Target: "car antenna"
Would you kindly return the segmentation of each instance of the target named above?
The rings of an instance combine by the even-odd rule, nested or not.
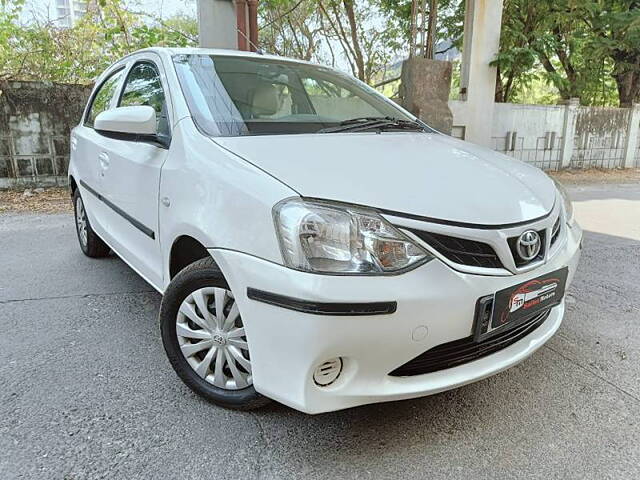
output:
[[[236,28],[237,32],[238,33],[243,36],[246,41],[252,46],[255,48],[255,53],[261,55],[265,55],[266,52],[261,48],[257,45],[253,43],[247,35],[238,28]]]

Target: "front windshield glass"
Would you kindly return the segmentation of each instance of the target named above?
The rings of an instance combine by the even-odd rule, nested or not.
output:
[[[191,113],[198,126],[206,133],[213,136],[261,135],[308,133],[316,133],[355,118],[386,117],[407,121],[414,120],[380,95],[348,76],[327,68],[293,62],[254,57],[244,57],[217,55],[190,54],[174,56],[174,64]]]

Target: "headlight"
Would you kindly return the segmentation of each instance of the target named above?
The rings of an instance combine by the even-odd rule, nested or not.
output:
[[[564,186],[561,183],[554,179],[552,179],[554,182],[558,191],[563,199],[565,215],[565,219],[567,224],[571,224],[573,220],[573,206],[568,192]]]
[[[317,201],[304,201],[300,199],[287,199],[274,206],[274,218],[285,265],[295,269],[313,272],[337,274],[377,274],[394,273],[415,267],[432,259],[432,256],[387,222],[375,212],[359,208]]]

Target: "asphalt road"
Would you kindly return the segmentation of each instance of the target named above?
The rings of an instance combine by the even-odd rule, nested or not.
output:
[[[616,479],[640,477],[640,194],[640,185],[573,187],[578,218],[587,229],[583,259],[574,284],[568,294],[568,313],[559,333],[528,361],[499,375],[464,388],[421,399],[362,407],[318,416],[308,416],[276,404],[258,412],[241,413],[219,409],[200,400],[179,381],[164,356],[156,319],[161,298],[117,257],[94,261],[83,256],[77,246],[71,215],[0,215],[0,478],[84,479],[263,478],[473,478]]]

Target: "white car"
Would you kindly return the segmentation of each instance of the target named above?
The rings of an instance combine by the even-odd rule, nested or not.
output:
[[[582,235],[566,193],[540,170],[495,152],[438,133],[366,85],[332,69],[295,60],[233,51],[153,48],[122,58],[99,77],[80,124],[72,130],[69,178],[80,245],[86,256],[99,257],[114,252],[163,295],[160,313],[161,334],[169,360],[180,378],[195,392],[221,406],[245,409],[257,407],[272,399],[304,412],[319,413],[370,403],[428,395],[479,380],[519,363],[547,341],[559,327],[565,311],[563,295],[577,268]]]

